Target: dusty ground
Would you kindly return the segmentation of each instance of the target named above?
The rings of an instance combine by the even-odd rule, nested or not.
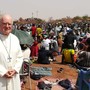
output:
[[[70,81],[72,81],[73,84],[75,84],[77,79],[77,75],[78,73],[77,73],[77,70],[74,68],[69,66],[69,65],[63,65],[59,63],[61,62],[61,56],[60,55],[56,57],[56,62],[51,62],[51,64],[50,65],[32,64],[32,66],[46,66],[46,67],[52,67],[52,76],[49,76],[49,77],[44,77],[44,78],[49,78],[50,79],[50,78],[59,79],[60,80],[60,79],[66,79],[66,78],[69,79]],[[26,80],[27,80],[27,83],[24,85],[24,87],[22,88],[22,90],[37,90],[36,87],[37,86],[37,80],[33,80],[30,78],[27,77]],[[57,70],[59,70],[59,68],[63,68],[64,70],[60,73],[57,72]],[[32,87],[30,87],[30,82],[29,82],[29,79],[31,81],[31,85]],[[57,90],[64,90],[62,88],[61,89],[57,89]],[[56,90],[56,88],[52,89],[52,90]],[[30,88],[32,88],[30,89]],[[29,88],[30,87],[30,88]]]

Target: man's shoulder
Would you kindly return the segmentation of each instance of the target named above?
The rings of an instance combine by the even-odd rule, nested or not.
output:
[[[15,40],[19,40],[17,36],[11,33],[10,32],[11,38],[13,38]]]

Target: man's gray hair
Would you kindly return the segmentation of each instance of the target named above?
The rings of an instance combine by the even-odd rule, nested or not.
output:
[[[1,24],[1,20],[5,17],[7,16],[8,17],[12,19],[12,18],[9,14],[0,14],[0,22]],[[13,20],[12,20],[12,24],[13,24]]]

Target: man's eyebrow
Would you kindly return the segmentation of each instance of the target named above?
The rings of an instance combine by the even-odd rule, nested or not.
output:
[[[13,23],[7,23],[9,22],[4,23],[4,22],[1,24],[7,24],[11,25]]]

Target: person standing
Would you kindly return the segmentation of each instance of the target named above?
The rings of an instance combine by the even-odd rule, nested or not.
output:
[[[17,37],[11,33],[12,31],[12,23],[13,25],[12,17],[10,15],[6,14],[2,15],[1,14],[0,21],[0,89],[3,90],[21,90],[20,81],[19,72],[23,62],[23,56],[20,45],[19,41]]]
[[[36,29],[37,29],[35,25],[36,24],[32,24],[31,30],[33,39],[35,39],[36,35]]]
[[[31,52],[30,57],[33,59],[31,60],[35,60],[36,57],[38,57],[38,50],[39,52],[38,42],[35,40],[33,44],[30,48]]]
[[[66,45],[70,45],[69,46],[73,47],[74,50],[76,46],[76,39],[77,41],[75,34],[74,36],[73,30],[70,29],[70,31],[69,29],[67,33],[64,37],[63,43],[64,42],[62,45],[62,50]]]
[[[42,26],[40,25],[39,24],[36,30],[37,36],[37,40],[40,44],[41,40],[43,31],[42,29]]]

